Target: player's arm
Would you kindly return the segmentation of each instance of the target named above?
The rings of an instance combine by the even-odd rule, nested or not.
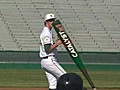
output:
[[[62,44],[61,40],[58,40],[55,44],[51,45],[52,44],[46,44],[44,45],[46,53],[48,54],[49,53],[54,49],[61,44]]]

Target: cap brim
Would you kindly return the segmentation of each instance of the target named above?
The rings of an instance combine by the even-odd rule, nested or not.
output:
[[[57,19],[55,18],[51,18],[49,19],[44,20],[47,21],[53,19]]]

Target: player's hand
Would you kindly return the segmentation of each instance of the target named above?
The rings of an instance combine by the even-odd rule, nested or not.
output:
[[[57,45],[63,44],[62,43],[62,41],[60,39],[57,41]]]
[[[57,36],[57,41],[60,40],[59,36]]]

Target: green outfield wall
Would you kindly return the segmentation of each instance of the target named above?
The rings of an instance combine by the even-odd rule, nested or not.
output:
[[[0,63],[0,69],[12,69],[27,70],[33,70],[36,69],[34,70],[42,69],[40,63]],[[120,71],[120,65],[112,64],[85,64],[85,66],[88,70],[99,71],[101,70],[104,71],[102,70],[107,71]],[[72,71],[76,70],[79,70],[75,64],[61,64],[61,66],[65,68],[67,70],[74,70]]]
[[[0,51],[0,63],[39,63],[41,59],[39,56],[39,52],[37,51]],[[88,64],[89,63],[113,63],[120,64],[120,52],[79,52],[81,59],[82,57],[83,62]],[[73,63],[72,59],[71,58],[67,52],[58,52],[58,56],[57,56],[59,60],[59,62],[66,63]]]

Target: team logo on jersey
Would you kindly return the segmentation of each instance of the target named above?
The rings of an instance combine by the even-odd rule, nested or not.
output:
[[[44,37],[44,42],[46,43],[50,43],[51,41],[50,37],[49,36],[45,36],[47,37]]]

